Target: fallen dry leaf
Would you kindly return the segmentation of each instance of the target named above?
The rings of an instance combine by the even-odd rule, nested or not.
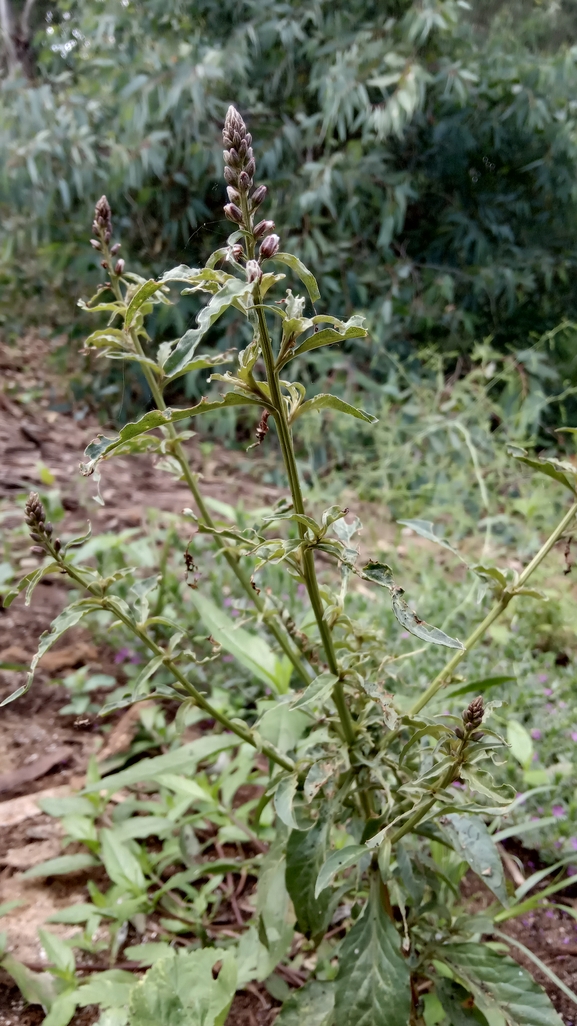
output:
[[[0,777],[0,792],[8,792],[16,789],[29,782],[36,780],[43,776],[56,765],[67,762],[73,754],[74,749],[69,746],[60,746],[34,761]]]

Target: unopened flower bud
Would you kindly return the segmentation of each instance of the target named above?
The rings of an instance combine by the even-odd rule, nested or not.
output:
[[[238,260],[243,254],[244,250],[242,244],[236,244],[230,247],[229,253],[231,258]]]
[[[90,243],[92,247],[96,250],[101,250],[101,244],[98,240],[94,239],[90,239]]]
[[[484,713],[484,704],[482,696],[477,696],[464,711],[462,715],[463,723],[469,730],[478,728],[482,724]]]
[[[236,184],[238,181],[238,173],[232,168],[228,166],[225,166],[224,171],[224,177],[228,184]]]
[[[38,546],[35,546],[31,547],[30,552],[35,555],[41,556],[45,554],[45,550],[42,547]]]
[[[119,251],[121,247],[121,243],[118,242],[111,247],[110,252],[112,256],[116,255]]]
[[[228,197],[231,203],[238,204],[240,201],[240,194],[236,188],[229,186],[227,190]]]
[[[280,239],[278,235],[272,234],[264,239],[260,247],[260,257],[263,259],[273,258],[278,252],[280,247]]]
[[[104,269],[108,269],[108,265],[107,261],[103,260],[100,263],[102,268]]]
[[[93,230],[99,234],[104,234],[108,233],[109,238],[112,228],[112,215],[110,205],[105,195],[103,195],[96,204],[94,214]]]
[[[54,548],[57,553],[61,550],[61,544],[60,539],[56,538],[54,541]]]
[[[117,262],[114,269],[114,273],[118,276],[122,275],[124,271],[125,267],[125,263],[124,259],[120,258]]]
[[[275,222],[271,220],[263,220],[254,227],[253,233],[256,239],[262,238],[266,234],[270,231],[273,231],[275,227]]]
[[[224,206],[224,212],[227,218],[232,221],[238,224],[242,224],[243,217],[242,211],[236,204],[230,203]]]
[[[255,161],[253,157],[251,157],[245,167],[245,171],[247,175],[249,175],[251,179],[254,175],[256,170],[256,165]]]
[[[476,742],[480,741],[483,737],[485,732],[481,731],[477,731],[471,735],[471,740],[475,742]]]
[[[251,187],[252,183],[252,177],[247,173],[248,172],[244,170],[240,172],[238,180],[239,187],[242,191],[246,192]]]
[[[252,208],[253,211],[259,206],[260,206],[266,197],[268,191],[266,185],[259,185],[254,191],[250,199]]]
[[[258,282],[262,279],[262,270],[259,264],[256,260],[249,260],[246,265],[247,279],[249,283]]]
[[[454,731],[455,735],[460,739],[462,740],[464,737],[464,733],[463,728],[460,727],[456,727]]]

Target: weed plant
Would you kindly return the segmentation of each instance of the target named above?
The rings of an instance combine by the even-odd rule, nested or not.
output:
[[[561,1022],[544,990],[506,952],[515,944],[573,1001],[577,999],[552,970],[499,927],[568,883],[563,879],[537,895],[538,872],[515,891],[505,877],[497,843],[532,827],[515,816],[532,791],[519,795],[506,780],[509,749],[533,790],[550,788],[531,779],[534,739],[513,719],[502,737],[500,701],[485,701],[485,691],[511,683],[505,675],[463,678],[461,669],[491,664],[491,639],[518,606],[544,600],[531,578],[557,543],[565,547],[577,510],[577,470],[571,461],[535,458],[515,447],[510,457],[547,478],[548,486],[571,494],[571,506],[561,498],[558,522],[520,570],[463,555],[425,519],[404,519],[405,528],[463,564],[485,609],[463,642],[453,635],[474,616],[463,600],[449,613],[450,593],[431,602],[434,627],[407,604],[395,567],[358,557],[359,518],[337,503],[315,515],[305,504],[293,438],[294,424],[328,410],[372,427],[375,417],[327,392],[307,398],[305,386],[286,377],[295,357],[367,335],[359,315],[346,321],[314,311],[319,292],[313,275],[294,255],[282,251],[272,221],[257,218],[267,190],[256,183],[251,138],[239,113],[230,107],[224,129],[227,216],[236,226],[227,243],[199,270],[182,265],[148,282],[127,270],[113,237],[112,214],[105,196],[96,205],[92,241],[108,277],[86,310],[109,315],[109,326],[95,330],[86,342],[111,359],[137,363],[157,405],[113,438],[99,436],[87,449],[83,473],[99,477],[103,463],[119,454],[150,453],[190,489],[193,507],[184,513],[202,543],[185,549],[187,592],[206,630],[195,635],[168,573],[170,542],[166,544],[159,574],[144,560],[110,566],[104,543],[58,537],[37,493],[26,502],[26,523],[41,563],[6,597],[5,604],[49,574],[66,574],[76,593],[42,638],[26,683],[9,701],[31,688],[38,659],[69,627],[91,616],[108,629],[119,624],[142,659],[126,694],[111,694],[108,710],[152,697],[176,699],[180,707],[173,724],[153,711],[143,716],[149,732],[166,751],[104,776],[93,760],[82,795],[43,801],[45,812],[61,817],[67,837],[85,848],[34,868],[28,875],[46,876],[104,865],[111,885],[105,891],[88,879],[89,902],[59,912],[52,920],[82,928],[70,941],[43,930],[49,974],[32,973],[9,953],[2,960],[27,997],[45,1006],[47,1026],[66,1026],[79,1006],[101,1005],[100,1026],[223,1026],[236,990],[261,981],[283,1003],[278,1026],[301,1022],[323,1026],[406,1026],[419,1023],[553,1025]],[[255,446],[264,444],[273,423],[290,496],[252,521],[216,518],[186,457],[192,419],[245,406],[255,417]],[[210,296],[194,327],[173,343],[152,344],[145,319],[176,285]],[[166,406],[164,391],[186,374],[228,363],[233,370],[212,372],[225,391],[183,410]],[[217,319],[232,309],[248,324],[249,342],[240,353],[198,354],[198,345]],[[263,688],[210,685],[216,649],[221,647]],[[231,621],[220,586],[211,596],[201,581],[211,546],[226,568],[238,622]],[[468,867],[488,886],[494,903],[476,915],[463,905],[458,886]],[[73,950],[108,952],[112,968],[79,978]],[[279,296],[280,266],[305,285],[309,301],[288,289]],[[148,970],[140,979],[113,966],[120,949]],[[233,874],[257,882],[242,915]],[[236,914],[236,930],[219,931],[218,917],[226,896]],[[185,728],[201,725],[194,740],[178,742]],[[246,629],[250,609],[263,632]],[[126,788],[132,796],[117,804],[112,797]],[[249,782],[257,790],[249,800],[240,789]],[[402,683],[406,663],[411,664],[410,687]],[[202,857],[217,843],[218,860]],[[131,930],[141,941],[126,948]]]

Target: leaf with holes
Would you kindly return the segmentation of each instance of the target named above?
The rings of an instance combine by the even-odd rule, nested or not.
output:
[[[440,823],[451,842],[455,851],[483,881],[504,906],[508,905],[508,899],[505,878],[500,856],[495,843],[485,824],[481,818],[473,815],[461,815],[453,813],[441,818]]]

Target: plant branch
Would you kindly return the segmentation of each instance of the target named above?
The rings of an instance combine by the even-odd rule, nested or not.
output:
[[[450,679],[455,669],[468,653],[483,636],[491,625],[504,611],[519,589],[523,587],[533,573],[563,534],[577,513],[577,501],[572,506],[546,541],[521,574],[515,586],[504,592],[501,598],[494,606],[465,642],[462,650],[458,650],[410,709],[408,715],[413,716],[422,710],[425,706]]]

